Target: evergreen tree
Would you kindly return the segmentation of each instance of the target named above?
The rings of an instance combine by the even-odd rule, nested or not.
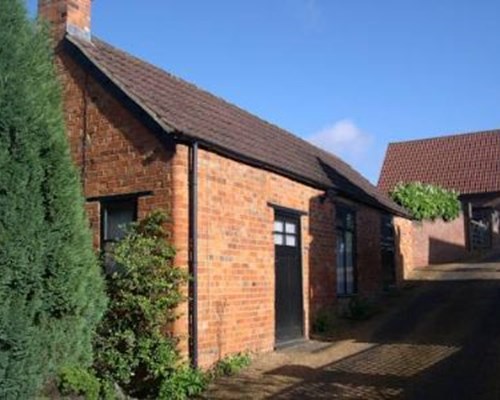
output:
[[[90,365],[92,335],[105,307],[104,285],[93,250],[76,168],[72,164],[63,121],[61,94],[53,63],[52,47],[44,29],[28,19],[22,0],[0,0],[0,399],[28,399],[65,364]]]

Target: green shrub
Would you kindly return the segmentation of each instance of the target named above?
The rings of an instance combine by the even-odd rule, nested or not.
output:
[[[344,315],[345,318],[356,320],[364,320],[370,318],[374,314],[375,310],[374,306],[371,301],[366,298],[358,296],[353,296],[355,297],[351,297],[348,304],[346,313]]]
[[[437,218],[441,218],[446,221],[450,221],[458,217],[461,209],[461,205],[458,199],[459,193],[452,190],[447,190],[438,186],[430,185],[417,182],[411,183],[399,183],[390,194],[393,200],[411,212],[412,216],[418,220],[433,220]]]
[[[326,333],[331,331],[334,329],[336,321],[336,313],[332,310],[324,309],[319,311],[314,319],[312,328],[315,333]]]
[[[125,397],[123,396],[117,396],[117,391],[113,382],[109,381],[110,380],[101,379],[100,382],[101,385],[100,390],[100,400],[113,400],[122,399]]]
[[[165,378],[161,384],[158,396],[158,400],[184,400],[200,394],[205,390],[208,384],[209,380],[208,374],[196,369],[191,368],[187,366],[181,366],[173,372],[169,377]]]
[[[223,376],[231,376],[236,374],[242,369],[250,365],[251,361],[251,357],[246,353],[239,353],[234,355],[228,356],[218,361],[213,368],[213,372],[214,377]]]
[[[98,378],[88,371],[79,367],[63,367],[59,375],[59,383],[58,387],[62,395],[83,395],[86,400],[98,400],[101,388],[101,384]]]
[[[92,246],[91,237],[84,211],[84,201],[77,171],[72,163],[63,120],[61,94],[53,63],[52,48],[44,29],[29,20],[22,0],[0,1],[0,265],[2,269],[0,275],[0,399],[31,399],[43,384],[56,376],[63,365],[90,365],[92,358],[91,338],[106,304],[102,277]]]
[[[109,309],[99,329],[95,344],[96,357],[94,367],[100,377],[117,383],[133,396],[157,396],[161,383],[175,372],[180,360],[176,346],[178,341],[165,333],[166,325],[175,320],[177,306],[185,299],[181,293],[181,287],[187,280],[186,274],[172,264],[175,253],[162,227],[166,221],[166,215],[160,212],[154,212],[141,222],[132,225],[126,237],[116,245],[113,252],[115,260],[120,267],[119,271],[108,277],[107,286],[110,303]]]

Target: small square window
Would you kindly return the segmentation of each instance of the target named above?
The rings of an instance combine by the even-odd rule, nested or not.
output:
[[[292,235],[286,235],[286,246],[293,247],[295,247],[297,244],[296,236]]]
[[[104,257],[105,271],[108,275],[115,272],[119,269],[114,260],[113,253],[114,244],[125,237],[127,233],[127,229],[130,224],[136,221],[137,211],[137,198],[132,199],[109,201],[101,203],[102,211],[102,226],[101,249]]]
[[[284,235],[277,233],[275,233],[274,236],[274,244],[277,245],[284,245]]]
[[[103,214],[103,238],[104,242],[121,240],[126,234],[128,225],[136,220],[136,208],[137,202],[134,198],[134,200],[121,201],[111,202],[103,204],[104,211]]]
[[[296,224],[292,223],[286,223],[285,228],[286,233],[295,234],[296,232]]]
[[[275,221],[274,224],[274,231],[277,232],[283,232],[283,229],[284,225],[283,221]]]

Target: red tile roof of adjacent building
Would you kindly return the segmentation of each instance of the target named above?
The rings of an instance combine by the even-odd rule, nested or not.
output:
[[[446,188],[458,190],[462,194],[486,193],[500,191],[500,130],[485,131],[394,143],[389,144],[379,180],[378,187],[386,193],[393,189],[400,182],[408,182],[419,181],[425,183],[440,185]]]
[[[90,62],[167,131],[174,132],[230,152],[244,158],[300,178],[321,188],[333,188],[351,197],[399,215],[408,216],[407,212],[396,204],[350,166],[339,158],[282,129],[259,118],[165,71],[115,48],[94,37],[91,42],[67,35],[67,40],[79,50]]]

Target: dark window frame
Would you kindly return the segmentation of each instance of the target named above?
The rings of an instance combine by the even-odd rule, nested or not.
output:
[[[358,278],[357,255],[357,213],[355,209],[343,204],[336,204],[335,213],[335,231],[338,239],[338,235],[342,235],[345,244],[346,233],[352,233],[352,253],[353,275],[353,288],[351,293],[347,289],[347,275],[346,260],[347,254],[344,250],[343,258],[344,256],[344,266],[343,270],[344,276],[344,287],[342,293],[339,293],[337,287],[338,281],[336,287],[336,293],[339,298],[356,296],[358,293]],[[335,266],[336,278],[338,273],[337,255],[335,262]],[[352,216],[350,223],[347,219],[348,215]],[[337,242],[336,245],[335,243],[337,253]]]
[[[115,239],[107,239],[108,219],[108,214],[111,207],[125,204],[129,204],[133,210],[132,211],[132,219],[131,223],[138,221],[138,210],[139,196],[132,194],[130,195],[122,195],[103,198],[100,201],[100,234],[99,249],[103,262],[105,274],[109,275],[119,271],[119,267],[112,258],[112,247],[108,250],[108,245],[119,242]]]
[[[133,209],[132,214],[133,215],[132,222],[136,222],[138,219],[138,196],[130,196],[126,197],[122,197],[114,199],[108,199],[100,202],[100,219],[101,223],[100,228],[100,246],[101,250],[104,250],[105,244],[117,242],[117,240],[107,238],[108,218],[109,208],[123,204],[130,204]]]

